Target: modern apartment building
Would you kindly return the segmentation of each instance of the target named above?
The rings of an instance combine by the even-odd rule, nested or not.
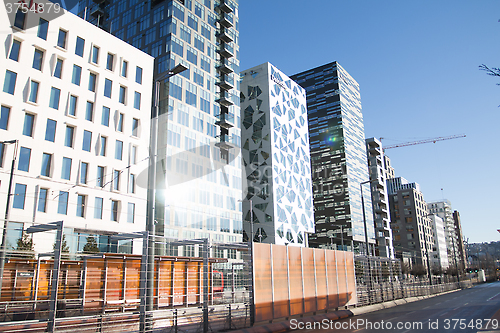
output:
[[[381,142],[375,138],[366,139],[371,194],[376,242],[376,246],[375,251],[376,255],[390,258],[394,258],[394,250],[390,216],[389,209],[387,187],[387,175],[386,166],[387,164]],[[393,176],[393,170],[389,174]]]
[[[449,265],[453,267],[457,267],[460,263],[460,257],[457,233],[455,226],[455,221],[453,216],[453,212],[450,201],[446,199],[442,200],[429,202],[427,204],[427,208],[430,214],[434,214],[438,216],[443,219],[445,230],[447,247],[448,251]]]
[[[362,110],[358,83],[337,62],[333,62],[292,76],[290,77],[306,90],[313,185],[313,198],[315,210],[315,224],[316,232],[309,237],[310,246],[324,248],[344,244],[347,250],[366,253],[365,238],[361,192],[364,197],[367,233],[371,253],[375,242],[371,198],[368,184],[361,184],[369,181]],[[364,186],[363,193],[360,186]]]
[[[239,62],[238,2],[233,0],[164,0],[147,2],[135,0],[113,0],[105,1],[83,0],[79,2],[80,16],[101,27],[117,37],[155,57],[155,81],[180,63],[189,69],[171,77],[162,85],[158,134],[158,158],[160,167],[156,178],[166,177],[165,189],[158,188],[156,193],[155,222],[156,234],[175,239],[211,238],[214,242],[233,242],[242,240],[241,189],[240,125]],[[194,254],[188,250],[187,255]]]
[[[408,261],[411,265],[420,264],[427,266],[427,254],[431,260],[433,248],[435,242],[433,236],[431,223],[427,213],[427,207],[418,183],[410,183],[402,177],[392,179],[388,179],[390,213],[391,217],[391,225],[393,233],[395,254],[397,258],[401,258]]]
[[[314,232],[314,219],[307,111],[305,90],[270,63],[264,64],[242,71],[241,94],[242,126],[242,152],[246,175],[243,180],[243,184],[248,186],[245,200],[252,204],[252,212],[249,205],[244,205],[244,235],[250,235],[253,228],[253,241],[261,242],[307,246],[308,234]],[[253,227],[248,221],[253,221]]]
[[[9,27],[8,20],[1,20],[3,33],[0,49],[3,58],[0,63],[1,101],[0,126],[0,188],[0,214],[5,214],[12,165],[13,183],[8,217],[6,245],[7,250],[15,249],[24,229],[34,224],[42,224],[63,220],[66,243],[72,253],[82,251],[89,235],[94,235],[100,251],[141,253],[140,242],[133,246],[130,241],[118,242],[110,240],[110,236],[119,232],[135,232],[145,230],[146,212],[146,189],[137,185],[137,176],[148,167],[149,126],[153,69],[154,62],[152,57],[70,13],[50,20],[43,14],[28,13],[16,20],[13,27]],[[36,252],[51,252],[55,234],[38,233],[33,236]],[[6,143],[13,140],[18,143]]]
[[[448,255],[446,245],[445,230],[443,222],[441,218],[436,215],[429,215],[433,231],[434,244],[431,262],[431,266],[433,270],[444,271],[449,267],[448,259]]]

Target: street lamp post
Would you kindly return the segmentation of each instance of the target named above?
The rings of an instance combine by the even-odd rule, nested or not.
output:
[[[253,235],[254,231],[253,224],[253,203],[252,199],[248,199],[250,206],[250,234],[251,232],[249,239],[248,239],[250,251],[250,274],[251,282],[250,303],[250,323],[252,327],[256,319],[255,318],[254,292],[255,289],[254,282],[253,247]],[[242,202],[246,200],[238,200],[238,202]]]
[[[5,261],[6,253],[6,243],[7,233],[9,218],[10,206],[10,202],[12,194],[12,188],[13,180],[15,165],[17,157],[18,140],[10,140],[8,141],[1,141],[0,144],[15,144],[10,173],[9,179],[8,194],[7,196],[5,213],[4,224],[2,235],[2,239],[0,249],[0,297],[2,291],[3,277]]]
[[[429,280],[429,284],[432,285],[432,277],[431,272],[429,255],[429,251],[427,243],[427,236],[425,231],[426,229],[424,224],[424,245],[426,249],[427,264],[427,268]],[[425,216],[427,217],[426,218],[432,215],[434,214],[429,214]]]
[[[169,79],[169,78],[182,72],[188,68],[183,65],[179,64],[166,73],[155,79],[154,96],[154,106],[152,109],[151,119],[149,160],[148,177],[147,206],[146,231],[149,233],[149,244],[147,254],[146,295],[146,312],[153,310],[153,296],[154,262],[154,249],[155,245],[154,241],[155,233],[155,210],[156,180],[157,152],[159,105],[160,99],[160,86],[162,81]],[[167,96],[168,94],[168,82],[167,84]]]
[[[373,180],[369,180],[360,183],[361,196],[361,200],[363,217],[364,229],[365,239],[365,243],[366,247],[368,264],[369,276],[369,281],[368,286],[369,290],[369,294],[368,296],[371,303],[371,301],[372,279],[371,264],[371,257],[369,249],[368,237],[367,232],[367,226],[365,209],[363,193],[362,186],[363,185],[371,182]]]

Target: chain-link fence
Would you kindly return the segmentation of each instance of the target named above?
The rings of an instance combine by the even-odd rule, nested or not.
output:
[[[419,296],[423,296],[440,293],[470,286],[475,282],[471,280],[463,280],[459,282],[456,276],[432,276],[432,283],[427,276],[423,277],[406,276],[402,274],[400,260],[378,257],[370,257],[363,255],[355,256],[356,284],[358,300],[358,306],[373,304],[404,298]]]

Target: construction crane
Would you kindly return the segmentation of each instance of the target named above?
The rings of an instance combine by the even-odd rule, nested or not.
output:
[[[383,147],[383,151],[390,149],[407,146],[414,145],[429,143],[434,143],[438,141],[441,141],[454,139],[466,137],[466,135],[464,134],[458,134],[460,135],[455,135],[443,137],[438,137],[430,139],[421,140],[402,143],[398,144],[390,145]],[[384,138],[380,138],[381,140]]]

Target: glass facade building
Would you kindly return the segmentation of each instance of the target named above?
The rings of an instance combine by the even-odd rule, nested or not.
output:
[[[322,248],[335,247],[340,249],[343,243],[345,250],[366,253],[361,192],[362,185],[368,238],[370,245],[375,243],[373,218],[369,184],[360,185],[369,180],[361,103],[358,83],[336,62],[334,62],[291,76],[291,78],[306,90],[311,156],[316,232],[309,237],[309,246]]]
[[[156,234],[175,239],[211,238],[214,242],[232,242],[241,240],[242,230],[241,203],[241,161],[239,151],[240,141],[240,111],[239,80],[235,79],[239,74],[239,40],[238,0],[165,0],[161,1],[115,0],[100,1],[82,0],[79,4],[79,16],[83,17],[119,38],[155,57],[155,80],[180,63],[188,69],[170,78],[161,85],[159,96],[159,113],[157,147],[157,179],[165,179],[156,192],[155,223]],[[107,55],[109,60],[113,63],[113,55]],[[127,76],[127,68],[122,68],[123,74]]]
[[[253,238],[255,242],[307,246],[307,236],[314,231],[314,215],[312,203],[312,188],[306,98],[305,90],[271,64],[265,63],[242,72],[241,93],[241,106],[243,113],[242,152],[246,175],[243,183],[249,185],[244,190],[247,201],[252,203],[253,211],[250,212],[249,205],[244,205],[244,235],[250,235],[252,227],[247,221],[253,221]]]

